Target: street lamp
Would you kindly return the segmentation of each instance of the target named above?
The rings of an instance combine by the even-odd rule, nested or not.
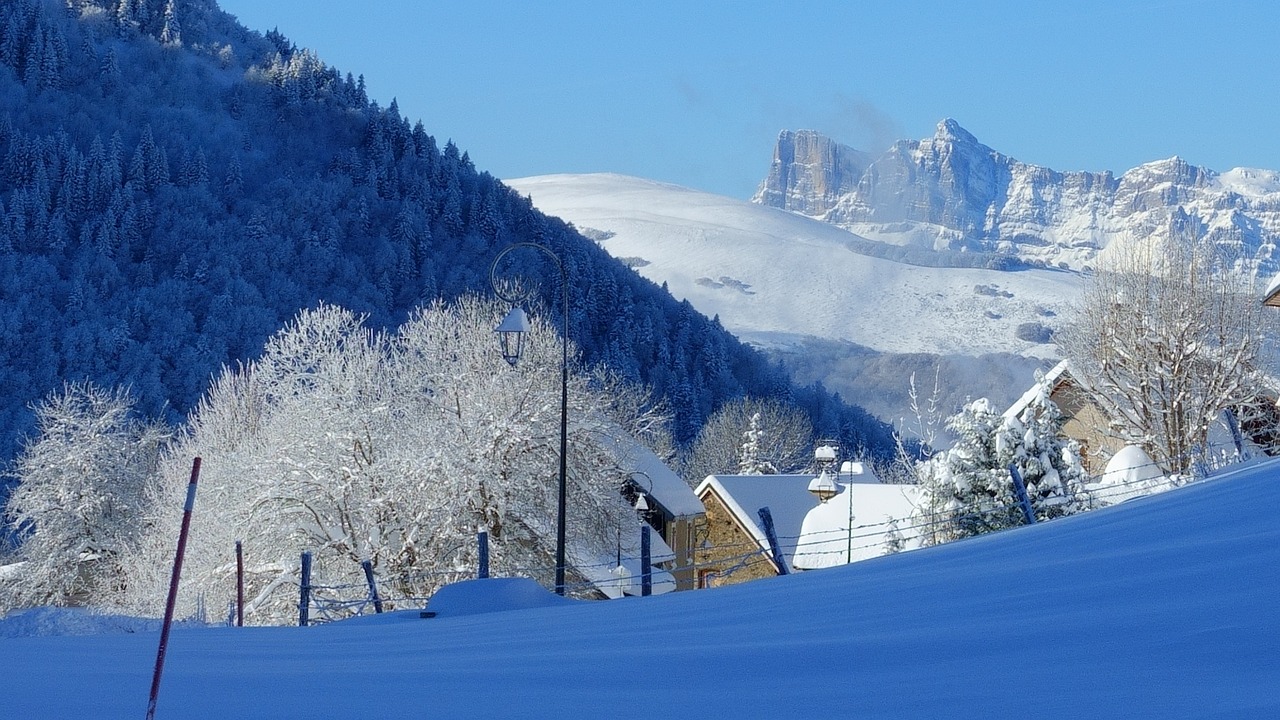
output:
[[[563,306],[562,312],[561,406],[559,471],[555,573],[555,593],[565,595],[565,576],[567,453],[568,320],[569,310],[567,276],[563,263],[549,248],[536,243],[524,242],[514,244],[506,248],[495,257],[490,269],[491,285],[498,297],[513,305],[512,309],[497,328],[503,357],[514,368],[523,353],[525,336],[530,327],[528,316],[518,304],[529,297],[529,290],[521,290],[518,286],[499,282],[497,275],[498,266],[503,257],[519,248],[537,249],[551,258],[560,274]]]
[[[835,479],[828,472],[835,463],[837,459],[838,448],[835,444],[827,441],[820,441],[814,452],[815,463],[818,467],[820,473],[809,483],[808,491],[817,496],[821,503],[825,503],[839,493],[839,486]]]
[[[838,449],[834,444],[824,443],[815,450],[815,461],[821,471],[809,484],[808,490],[819,498],[823,504],[841,492],[841,484],[848,498],[847,543],[847,563],[852,563],[852,542],[855,517],[853,503],[853,494],[854,476],[864,474],[863,462],[845,462],[833,478],[829,471],[836,463]],[[847,473],[849,478],[847,483],[839,483],[840,473]]]

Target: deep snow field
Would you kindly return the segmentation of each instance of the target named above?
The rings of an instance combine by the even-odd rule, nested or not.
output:
[[[1280,461],[1269,461],[1172,491],[1062,520],[845,566],[715,589],[603,602],[567,601],[505,581],[472,581],[432,600],[433,620],[407,611],[308,628],[177,628],[171,637],[157,717],[166,718],[936,718],[1280,718],[1280,518]],[[92,618],[65,611],[31,611],[0,622],[0,718],[142,718],[158,642],[156,624]]]

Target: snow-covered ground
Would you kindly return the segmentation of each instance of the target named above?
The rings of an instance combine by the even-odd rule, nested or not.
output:
[[[599,243],[614,257],[629,259],[647,279],[667,283],[674,297],[686,299],[707,316],[718,315],[728,329],[749,341],[769,344],[800,336],[852,342],[885,352],[975,355],[1000,352],[1052,357],[1055,347],[1017,339],[1018,325],[1036,321],[1052,327],[1081,289],[1080,275],[1068,272],[1037,270],[1006,272],[980,269],[920,267],[857,253],[850,248],[856,236],[828,224],[788,212],[678,186],[614,174],[548,175],[504,181],[544,211],[573,223],[580,229],[613,234]]]
[[[1162,494],[1062,520],[845,566],[716,589],[618,601],[552,603],[509,583],[471,583],[439,606],[436,619],[405,612],[311,628],[179,629],[172,634],[157,718],[640,718],[663,717],[804,718],[1280,718],[1280,622],[1275,611],[1280,589],[1280,462],[1272,461]],[[0,632],[0,716],[16,718],[138,718],[144,714],[158,638],[153,626],[111,621],[100,635],[54,635],[47,617],[27,633]],[[10,631],[26,616],[0,621]]]

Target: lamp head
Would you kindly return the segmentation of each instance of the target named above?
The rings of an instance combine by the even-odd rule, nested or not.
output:
[[[517,306],[512,308],[511,310],[495,330],[499,337],[500,347],[503,358],[514,368],[522,356],[525,337],[530,329],[529,319],[523,309]]]
[[[811,493],[818,497],[821,503],[824,503],[832,497],[839,493],[839,488],[833,477],[824,469],[821,473],[810,482],[808,489]]]

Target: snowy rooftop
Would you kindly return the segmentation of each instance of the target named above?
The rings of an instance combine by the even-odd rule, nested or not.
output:
[[[789,563],[796,549],[806,514],[818,504],[818,500],[808,489],[815,476],[811,474],[797,475],[710,475],[695,489],[699,497],[712,488],[762,548],[768,548],[768,540],[760,524],[758,510],[762,507],[769,507],[782,553]],[[853,476],[857,484],[875,484],[879,482],[873,474]],[[842,476],[840,482],[845,482],[849,476]]]
[[[674,517],[684,517],[700,515],[705,511],[703,505],[688,484],[649,449],[618,428],[607,440],[613,447],[613,453],[623,471],[631,472],[636,486],[658,501]]]
[[[918,535],[911,528],[910,516],[920,499],[920,488],[916,485],[854,483],[843,487],[840,493],[809,511],[803,520],[799,543],[792,557],[792,566],[798,569],[814,569],[832,567],[885,554],[891,522],[896,520],[899,533],[904,542],[903,550],[919,547]]]
[[[1047,389],[1051,392],[1055,385],[1065,376],[1071,376],[1071,368],[1068,360],[1062,360],[1042,376],[1044,377],[1036,382],[1016,401],[1002,414],[1004,418],[1016,418],[1042,393],[1042,388]]]
[[[1274,307],[1280,307],[1280,272],[1270,282],[1263,295],[1263,304]]]
[[[713,489],[761,548],[768,548],[768,541],[759,521],[758,510],[763,507],[769,507],[783,555],[789,560],[796,547],[805,514],[817,504],[817,500],[807,489],[814,475],[767,475],[753,476],[731,475],[707,476],[697,489],[698,496]]]

